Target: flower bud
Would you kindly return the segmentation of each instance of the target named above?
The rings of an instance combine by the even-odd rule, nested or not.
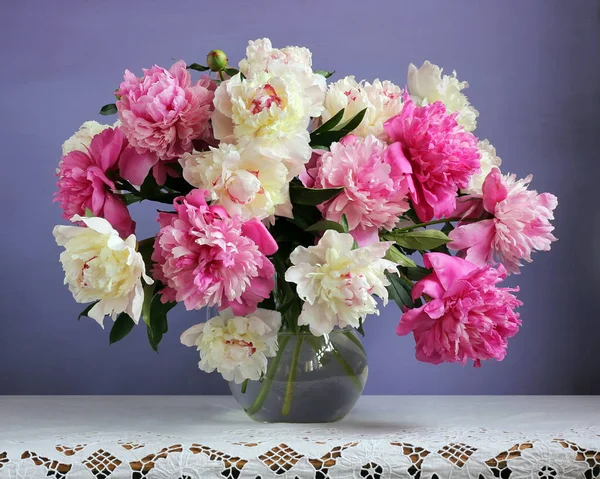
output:
[[[207,64],[210,69],[215,72],[222,71],[227,67],[228,61],[225,53],[221,50],[213,50],[207,54]]]

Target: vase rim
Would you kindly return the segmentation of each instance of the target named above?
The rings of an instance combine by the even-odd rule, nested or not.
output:
[[[282,330],[278,332],[278,336],[313,336],[318,337],[309,331],[301,331],[297,332],[290,330]],[[331,332],[324,335],[323,336],[335,335],[340,334],[344,334],[349,332],[356,331],[356,329],[350,326],[347,326],[343,328],[334,328]]]

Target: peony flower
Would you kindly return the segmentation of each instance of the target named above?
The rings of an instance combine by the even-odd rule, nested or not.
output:
[[[502,264],[497,268],[487,265],[479,267],[464,259],[440,253],[426,253],[424,257],[424,265],[434,271],[416,283],[411,291],[414,300],[425,294],[431,299],[422,307],[405,310],[396,331],[398,335],[406,335],[412,332],[416,342],[416,356],[418,360],[434,364],[445,362],[455,362],[466,363],[467,359],[473,360],[476,367],[480,366],[482,360],[493,359],[502,360],[506,354],[507,340],[518,332],[521,321],[514,309],[522,304],[512,293],[519,289],[503,288],[495,286],[508,276]]]
[[[74,149],[62,158],[58,172],[58,191],[55,195],[55,201],[59,202],[63,210],[63,218],[70,220],[74,215],[85,215],[87,207],[94,215],[105,218],[113,225],[122,237],[126,237],[134,232],[135,225],[125,204],[119,196],[113,193],[115,185],[112,179],[122,157],[134,158],[138,156],[132,148],[128,148],[128,142],[119,128],[107,128],[93,138],[85,151]]]
[[[531,253],[536,250],[541,251],[550,251],[552,242],[558,240],[552,233],[554,228],[549,221],[554,219],[553,212],[558,203],[557,197],[549,193],[538,194],[535,190],[528,190],[527,186],[532,180],[531,176],[517,181],[515,175],[501,175],[498,169],[494,168],[484,181],[482,202],[485,210],[494,217],[474,223],[461,224],[450,233],[451,242],[448,247],[457,250],[468,260],[478,265],[499,262],[503,264],[510,273],[518,273],[523,260],[531,262]]]
[[[215,110],[212,116],[212,121],[215,138],[227,143],[239,143],[243,146],[255,139],[261,139],[264,148],[270,148],[284,163],[288,169],[287,181],[304,171],[304,165],[311,156],[310,139],[307,129],[310,118],[310,105],[297,78],[292,75],[274,76],[270,73],[262,72],[244,80],[239,73],[220,85],[215,92]]]
[[[352,250],[354,239],[350,234],[344,234],[331,230],[327,230],[316,246],[305,247],[299,246],[291,253],[290,258],[292,265],[285,274],[286,281],[297,284],[297,293],[304,302],[298,321],[298,325],[309,325],[312,334],[319,336],[330,333],[336,325],[341,328],[348,326],[358,327],[368,314],[379,314],[376,302],[372,295],[376,295],[383,299],[383,305],[387,304],[388,294],[385,287],[390,284],[385,276],[384,272],[397,273],[396,263],[383,259],[392,242],[382,242]]]
[[[445,106],[447,111],[451,113],[458,113],[457,122],[461,125],[468,131],[476,130],[478,111],[470,105],[468,98],[461,91],[469,86],[467,82],[460,82],[456,77],[456,72],[453,72],[453,76],[442,75],[442,69],[426,60],[419,69],[413,64],[409,64],[408,75],[408,90],[414,102],[420,105],[426,105],[440,100]]]
[[[144,76],[138,79],[130,70],[125,71],[124,80],[116,94],[120,97],[116,104],[123,131],[131,144],[139,154],[144,154],[144,161],[137,160],[125,166],[124,178],[135,184],[141,184],[151,168],[157,181],[161,184],[165,182],[167,170],[165,163],[193,150],[192,140],[207,138],[210,134],[209,121],[212,109],[215,85],[206,75],[193,85],[184,61],[178,61],[168,70],[158,66],[143,70]]]
[[[340,222],[342,215],[346,215],[350,231],[360,246],[365,246],[379,241],[378,233],[379,229],[392,230],[398,221],[398,217],[407,211],[410,207],[408,203],[409,181],[405,175],[412,172],[408,160],[387,155],[386,144],[372,135],[362,138],[350,134],[342,139],[340,143],[332,143],[330,152],[325,152],[318,161],[316,168],[308,170],[308,174],[314,176],[314,182],[311,186],[317,188],[331,188],[344,187],[343,191],[333,199],[318,206],[325,219]]]
[[[501,165],[501,158],[496,155],[496,149],[491,145],[487,139],[479,141],[477,146],[480,153],[480,171],[472,176],[471,177],[467,186],[468,187],[462,191],[471,195],[481,195],[482,193],[483,182],[492,169]]]
[[[326,80],[322,75],[314,73],[312,69],[312,53],[306,48],[302,47],[290,46],[280,49],[273,48],[271,42],[268,38],[264,38],[249,42],[246,52],[246,58],[239,62],[240,71],[249,79],[258,74],[267,73],[273,76],[279,76],[292,75],[299,84],[306,102],[306,109],[309,116],[314,117],[320,116],[323,110],[323,103],[325,98]]]
[[[260,308],[245,316],[237,316],[230,307],[220,312],[219,316],[213,318],[204,323],[195,325],[184,332],[181,336],[181,343],[189,347],[195,346],[200,353],[200,361],[198,365],[201,370],[210,373],[216,369],[222,375],[225,380],[239,384],[247,379],[257,381],[267,372],[267,358],[275,356],[278,349],[277,334],[281,324],[281,316],[279,312]]]
[[[230,217],[222,206],[207,204],[205,198],[208,192],[204,190],[194,190],[184,197],[179,197],[174,200],[175,213],[160,212],[158,219],[161,228],[156,237],[152,258],[155,264],[152,275],[166,286],[161,292],[163,301],[183,301],[187,310],[198,309],[207,306],[217,306],[222,309],[231,307],[236,314],[244,315],[254,311],[258,303],[269,296],[274,286],[274,267],[266,257],[277,251],[277,244],[262,223],[255,219],[243,223],[239,216]]]
[[[372,84],[365,81],[357,83],[354,76],[349,76],[329,85],[325,101],[325,110],[321,116],[324,122],[330,119],[344,107],[345,111],[341,123],[348,121],[362,110],[367,109],[364,117],[360,124],[351,133],[361,137],[371,134],[385,141],[388,138],[383,126],[386,121],[401,112],[403,105],[402,88],[388,81],[381,81],[377,79]]]
[[[88,149],[94,136],[111,127],[110,125],[101,124],[95,121],[85,121],[80,127],[72,136],[63,143],[62,148],[62,155],[64,156],[71,152],[76,150],[84,152],[87,152]]]
[[[146,275],[144,262],[141,254],[137,252],[137,244],[135,235],[129,235],[126,239],[122,239],[117,232],[106,219],[97,217],[81,217],[76,215],[72,218],[72,222],[83,222],[86,227],[72,226],[55,226],[53,234],[58,245],[66,247],[59,257],[65,273],[65,284],[69,284],[69,289],[78,303],[86,303],[98,301],[86,315],[95,320],[103,327],[104,316],[110,315],[114,321],[120,313],[126,312],[137,325],[140,318],[144,296],[141,278],[149,285],[154,281]]]
[[[240,215],[246,220],[253,218],[264,219],[275,215],[293,217],[289,195],[289,184],[286,180],[288,172],[283,163],[276,156],[270,156],[270,150],[260,146],[259,142],[252,142],[246,147],[223,143],[217,148],[212,148],[207,152],[186,154],[180,160],[183,170],[183,177],[193,186],[208,190],[211,194],[211,199],[222,205],[230,215]]]
[[[408,160],[412,168],[412,178],[414,189],[411,194],[414,209],[421,221],[428,221],[435,217],[450,215],[456,209],[456,198],[459,188],[467,188],[470,177],[480,169],[480,156],[477,146],[477,140],[474,135],[465,131],[457,124],[455,115],[447,115],[444,105],[439,101],[426,106],[418,106],[411,100],[406,98],[402,112],[385,123],[385,128],[393,143],[388,150],[388,154],[398,162]]]

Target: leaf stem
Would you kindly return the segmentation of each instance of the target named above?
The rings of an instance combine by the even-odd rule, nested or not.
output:
[[[254,402],[245,412],[250,416],[252,416],[258,412],[262,407],[268,395],[274,378],[274,376],[278,369],[285,349],[291,337],[290,335],[280,337],[279,348],[275,357],[273,357],[268,367],[261,389]]]
[[[243,381],[241,388],[241,393],[244,394],[245,394],[247,389],[248,383],[249,380],[247,379]]]
[[[426,227],[426,226],[438,224],[450,222],[459,221],[462,219],[460,218],[442,218],[444,219],[432,220],[434,221],[420,223],[397,229],[397,231],[409,231],[417,228]]]
[[[290,367],[290,371],[288,377],[282,410],[282,415],[286,416],[290,414],[291,406],[293,398],[294,384],[295,379],[299,362],[300,355],[304,338],[303,335],[297,335],[296,338],[296,342],[293,353],[292,362]]]
[[[362,392],[363,386],[360,380],[355,372],[351,366],[346,360],[336,346],[332,342],[332,352],[334,356],[341,366],[344,371],[349,377],[352,382],[359,392]]]

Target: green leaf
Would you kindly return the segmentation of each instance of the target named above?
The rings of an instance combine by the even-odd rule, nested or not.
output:
[[[123,312],[119,315],[114,323],[109,336],[109,345],[119,341],[128,335],[131,331],[135,325],[135,324],[131,317],[127,314]]]
[[[210,70],[211,69],[207,66],[204,66],[197,63],[193,63],[189,65],[188,64],[187,68],[192,70],[199,71],[201,72]]]
[[[150,306],[150,311],[148,319],[144,318],[144,320],[148,327],[148,335],[152,348],[156,351],[158,350],[158,346],[161,341],[163,336],[168,330],[168,326],[167,313],[177,304],[176,302],[162,303],[160,294],[155,294],[152,299]]]
[[[315,70],[313,73],[321,75],[327,78],[331,77],[335,72],[336,71],[331,71],[331,72],[323,70]]]
[[[314,206],[318,205],[331,199],[338,195],[344,188],[328,188],[324,189],[308,188],[297,185],[291,185],[289,190],[291,202],[295,204]]]
[[[388,290],[389,296],[392,299],[397,303],[402,311],[405,305],[409,308],[414,306],[412,299],[409,293],[403,284],[399,275],[398,274],[386,272],[386,276],[391,284],[385,288]]]
[[[349,231],[349,226],[347,218],[348,217],[344,214],[342,214],[341,219],[341,225],[343,228],[343,233],[348,233]]]
[[[227,68],[223,71],[225,71],[225,73],[231,77],[239,73],[239,70],[235,68]]]
[[[425,268],[424,267],[415,265],[414,267],[410,267],[406,269],[406,275],[409,279],[414,281],[418,281],[422,279],[426,276],[430,274],[433,270]]]
[[[337,142],[342,138],[350,133],[360,124],[364,117],[367,109],[365,108],[358,113],[344,124],[333,130],[321,132],[313,132],[310,136],[311,141],[310,142],[311,147],[318,145],[330,146],[332,143]]]
[[[93,214],[92,210],[87,207],[85,209],[85,217],[89,218],[94,217],[95,217],[94,212]]]
[[[319,232],[329,230],[334,230],[340,233],[344,233],[347,232],[342,224],[333,221],[325,220],[321,220],[307,228],[306,227],[306,231],[311,232]]]
[[[151,307],[154,294],[156,286],[156,281],[152,284],[144,284],[143,288],[144,292],[144,298],[142,307],[142,311],[141,315],[143,320],[146,324],[150,326],[151,324],[150,320],[151,316]],[[146,260],[144,257],[144,263]]]
[[[297,204],[293,204],[293,219],[289,220],[299,227],[303,231],[321,219],[322,215],[316,206]]]
[[[316,129],[310,135],[317,135],[321,133],[329,131],[338,125],[344,116],[345,108],[343,108],[331,118]]]
[[[99,112],[102,115],[111,115],[117,113],[117,109],[116,104],[113,103],[109,104],[103,105]]]
[[[423,229],[425,230],[420,230],[404,232],[396,232],[392,231],[383,237],[391,239],[397,243],[401,247],[422,251],[436,248],[449,242],[450,240],[446,234],[439,230],[431,229]]]
[[[359,326],[356,328],[359,333],[363,337],[365,336],[365,332],[363,326],[363,317],[359,318]]]
[[[407,256],[400,252],[396,247],[392,245],[386,253],[385,258],[401,266],[409,268],[417,266],[415,262]]]
[[[82,317],[89,317],[88,314],[90,311],[99,301],[95,301],[87,306],[79,315],[78,318],[78,322],[81,318]]]

